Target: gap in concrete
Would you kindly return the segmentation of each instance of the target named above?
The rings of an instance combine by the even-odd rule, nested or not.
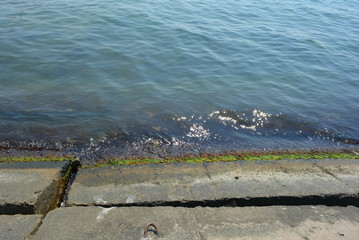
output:
[[[34,214],[34,207],[33,205],[25,204],[16,204],[6,203],[8,204],[4,204],[1,208],[0,206],[0,214],[7,215],[11,215],[20,214],[27,215]]]
[[[69,178],[65,188],[64,188],[63,192],[59,206],[59,207],[63,207],[67,205],[66,204],[68,199],[68,195],[71,188],[71,186],[74,181],[76,177],[77,171],[76,172],[72,172]]]
[[[68,194],[71,188],[72,183],[73,183],[76,178],[77,173],[81,164],[78,160],[74,161],[73,161],[71,165],[71,172],[69,177],[68,178],[64,188],[62,189],[61,193],[60,201],[58,207],[65,207],[68,199]]]
[[[89,205],[81,204],[71,205],[71,207],[76,206],[80,206],[84,207],[89,206],[114,207],[162,207],[160,206],[193,208],[198,207],[211,207],[215,208],[224,207],[251,207],[274,206],[285,206],[308,205],[315,205],[334,206],[343,207],[352,206],[359,207],[359,193],[356,195],[341,195],[315,196],[296,197],[290,196],[270,197],[266,197],[243,199],[244,198],[239,199],[235,198],[229,199],[207,200],[199,201],[177,201],[155,202],[150,202],[127,204],[99,204]]]
[[[44,215],[41,219],[40,221],[27,237],[26,239],[30,239],[33,235],[34,237],[43,223],[43,219],[44,219],[46,215]]]
[[[41,220],[34,229],[29,235],[27,239],[31,238],[33,235],[34,237],[43,223],[43,220],[50,211],[55,209],[56,208],[61,207],[65,200],[67,200],[67,195],[71,185],[73,182],[75,178],[77,172],[80,165],[80,161],[73,161],[69,167],[68,170],[70,173],[69,177],[66,177],[66,173],[65,173],[61,184],[59,184],[58,189],[58,196],[54,202],[52,207],[48,211],[44,213],[41,219]]]

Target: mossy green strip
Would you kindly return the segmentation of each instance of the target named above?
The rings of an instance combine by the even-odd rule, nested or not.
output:
[[[321,153],[317,154],[305,153],[303,154],[277,154],[257,155],[245,155],[243,156],[243,160],[251,161],[256,160],[274,160],[293,159],[305,159],[303,160],[310,159],[359,159],[359,155],[350,154],[344,153]]]
[[[242,160],[245,161],[266,160],[271,161],[289,159],[301,159],[305,160],[312,159],[359,159],[359,155],[352,154],[348,153],[292,153],[276,154],[272,153],[264,154],[243,153],[239,154],[229,155],[209,156],[201,157],[186,158],[164,159],[124,159],[126,160],[118,159],[112,159],[96,164],[92,166],[85,166],[82,168],[101,167],[117,165],[135,165],[150,164],[173,163],[193,163],[216,162],[223,162],[238,161]]]
[[[70,156],[61,157],[57,156],[30,156],[20,157],[2,156],[4,157],[0,157],[0,162],[25,162],[44,161],[61,161],[70,160],[74,160],[74,158]]]

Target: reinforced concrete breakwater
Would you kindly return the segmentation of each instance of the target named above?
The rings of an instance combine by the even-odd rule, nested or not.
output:
[[[295,239],[319,239],[319,236],[329,236],[337,240],[344,235],[347,240],[359,233],[359,159],[354,159],[320,160],[241,161],[229,162],[167,164],[132,166],[111,166],[95,168],[81,168],[77,171],[76,166],[69,161],[45,162],[0,162],[0,212],[0,228],[5,235],[5,239],[83,239],[88,238],[121,239],[144,239],[143,230],[148,224],[155,223],[158,231],[151,228],[147,238],[178,239],[247,239],[273,239],[275,233],[280,232]],[[74,167],[70,185],[66,183],[70,178],[71,166]]]

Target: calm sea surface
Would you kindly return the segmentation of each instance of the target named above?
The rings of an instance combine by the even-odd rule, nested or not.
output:
[[[324,0],[263,0],[259,1],[241,0],[144,0],[140,1],[126,0],[2,0],[0,8],[0,148],[70,149],[82,156],[98,155],[148,155],[153,156],[203,151],[224,151],[236,149],[351,148],[359,143],[359,2],[355,0],[338,1]]]

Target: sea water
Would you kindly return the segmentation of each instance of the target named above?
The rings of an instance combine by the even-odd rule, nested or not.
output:
[[[359,142],[359,2],[354,0],[341,1],[331,0],[263,0],[259,1],[243,0],[139,0],[56,0],[2,0],[0,10],[0,144],[1,148],[36,149],[73,149],[81,154],[109,153],[152,156],[213,150],[220,151],[250,149],[291,149],[351,147]]]

